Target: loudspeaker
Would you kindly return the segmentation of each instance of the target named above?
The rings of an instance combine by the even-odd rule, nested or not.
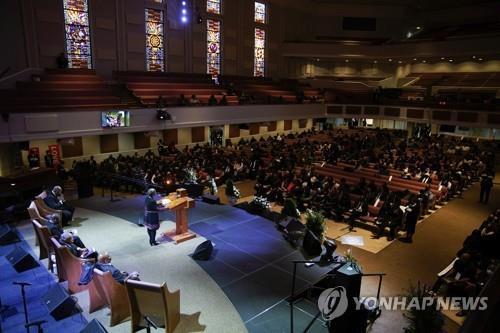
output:
[[[210,240],[206,240],[197,246],[197,247],[192,255],[193,260],[204,260],[204,261],[209,259],[213,250],[213,245],[211,241]]]
[[[81,312],[79,308],[76,305],[76,300],[72,297],[59,285],[56,285],[48,291],[42,298],[43,303],[45,304],[49,312],[53,317],[57,321],[65,318],[75,314]]]
[[[6,224],[2,224],[1,226],[0,224],[0,245],[5,245],[20,241],[16,233],[10,226]]]
[[[7,255],[7,259],[12,265],[17,272],[21,272],[32,269],[39,266],[39,264],[33,256],[32,256],[21,247],[17,247]]]
[[[309,230],[307,230],[304,237],[303,242],[303,248],[307,255],[314,257],[319,255],[322,253],[322,249],[321,244],[318,238]]]
[[[108,332],[105,328],[97,319],[94,319],[86,325],[79,333],[108,333]]]

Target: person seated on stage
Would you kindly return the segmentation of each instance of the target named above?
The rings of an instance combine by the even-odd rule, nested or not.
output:
[[[53,166],[53,157],[50,151],[51,150],[47,150],[45,156],[44,155],[45,166],[48,168],[52,168]]]
[[[68,59],[64,53],[65,52],[61,52],[57,58],[56,59],[57,67],[61,69],[65,69],[68,68],[68,63],[69,65]]]
[[[40,160],[38,154],[36,154],[34,150],[30,150],[28,157],[29,167],[31,169],[35,168],[40,167]]]
[[[85,259],[97,259],[98,255],[95,249],[91,248],[83,247],[78,246],[75,242],[75,239],[72,233],[65,231],[61,236],[59,241],[61,245],[67,247],[72,254],[78,257]]]
[[[107,252],[105,252],[98,256],[98,261],[96,265],[96,268],[104,272],[110,272],[114,280],[122,285],[127,279],[134,280],[139,280],[139,273],[135,271],[130,274],[124,271],[121,271],[111,264],[112,258]]]
[[[63,226],[70,225],[73,218],[74,211],[74,207],[69,206],[65,201],[62,192],[62,188],[59,186],[54,186],[53,191],[48,192],[46,198],[43,199],[46,205],[50,208],[62,211],[62,217],[63,221],[62,222]]]
[[[219,103],[220,106],[227,106],[228,104],[228,102],[225,93],[220,100]]]
[[[201,103],[199,99],[197,98],[195,94],[193,94],[190,99],[189,102],[190,105],[195,106],[201,105]]]
[[[188,101],[185,97],[184,94],[181,94],[178,100],[177,104],[180,106],[186,106],[188,105]]]
[[[166,104],[164,99],[162,95],[160,95],[157,100],[156,103],[156,108],[159,109],[164,109]]]
[[[48,216],[47,217],[46,225],[51,235],[53,236],[57,239],[61,239],[62,235],[66,232],[69,232],[73,237],[73,244],[80,248],[85,248],[85,246],[81,239],[76,235],[76,230],[72,231],[66,231],[61,228],[59,222],[59,216],[56,214],[52,214]]]

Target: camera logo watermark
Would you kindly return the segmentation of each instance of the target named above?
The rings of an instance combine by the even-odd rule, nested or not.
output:
[[[346,311],[348,307],[348,300],[347,293],[345,288],[341,286],[336,286],[338,287],[325,289],[321,294],[318,300],[318,307],[321,312],[323,319],[328,321],[339,317],[343,315]]]
[[[382,297],[378,298],[374,297],[353,297],[353,303],[355,306],[356,310],[360,310],[362,306],[366,309],[371,310],[378,309],[392,311],[406,311],[417,310],[417,311],[429,309],[459,311],[457,310],[474,311],[485,311],[488,307],[488,297],[436,297],[432,296],[420,297],[413,297],[396,296],[392,297]],[[325,289],[321,294],[318,300],[318,307],[324,320],[332,320],[342,316],[347,310],[349,303],[345,287],[340,286],[336,286],[338,287]]]

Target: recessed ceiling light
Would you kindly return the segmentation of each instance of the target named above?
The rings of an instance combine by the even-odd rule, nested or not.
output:
[[[416,29],[419,30],[422,28],[419,26],[417,26]]]
[[[413,58],[414,61],[417,61],[417,58]]]
[[[387,60],[390,62],[392,62],[392,59],[390,58]]]
[[[397,62],[400,64],[403,62],[400,60]]]
[[[378,61],[376,60],[372,61],[375,63],[378,63]]]
[[[474,55],[473,54],[472,59],[476,59],[476,56]]]
[[[441,57],[441,60],[445,60],[445,57]]]
[[[426,63],[426,60],[422,60],[422,63]]]
[[[348,61],[349,63],[349,59],[345,59],[346,64]]]
[[[449,62],[453,62],[453,59],[449,59]]]
[[[482,61],[483,61],[483,58],[480,58],[477,60]]]
[[[318,58],[315,60],[318,62],[321,60]]]

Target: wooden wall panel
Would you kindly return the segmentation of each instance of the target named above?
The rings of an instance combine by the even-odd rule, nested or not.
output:
[[[298,120],[299,126],[299,128],[306,128],[307,124],[307,119],[300,119]]]
[[[365,107],[364,108],[364,114],[367,115],[379,115],[380,109],[378,106],[367,106]]]
[[[178,131],[175,127],[175,129],[170,129],[164,130],[163,135],[163,140],[166,145],[173,143],[176,145],[178,144]]]
[[[473,123],[478,121],[478,113],[472,112],[457,112],[457,121],[464,122],[471,122]]]
[[[488,115],[488,123],[496,124],[500,124],[500,114],[495,114],[491,113],[489,114]]]
[[[407,117],[410,118],[419,119],[423,119],[424,115],[424,110],[422,109],[407,109]]]
[[[195,143],[200,142],[204,142],[205,140],[205,127],[201,126],[203,127],[194,127],[191,129],[192,133],[192,142]]]
[[[61,140],[60,145],[61,143],[61,149],[63,158],[78,157],[83,155],[83,152],[82,137],[76,137],[69,140],[67,139]],[[43,158],[44,153],[40,152],[41,158]]]
[[[240,136],[240,132],[239,125],[229,125],[229,138],[233,138],[238,137]]]
[[[118,139],[118,134],[112,134],[108,135],[101,135],[100,138],[100,152],[103,153],[109,153],[116,152],[119,150]]]
[[[268,132],[272,132],[276,131],[277,127],[277,122],[275,121],[271,121],[267,123],[269,124],[267,128]]]
[[[291,120],[284,120],[284,130],[287,131],[291,130],[292,129],[293,121]]]
[[[384,115],[392,117],[399,117],[400,115],[400,108],[389,107],[385,107],[384,110]]]
[[[260,133],[260,123],[252,123],[250,124],[249,125],[249,129],[250,133],[248,134],[252,135],[256,135]]]
[[[134,148],[137,149],[141,149],[150,148],[151,144],[150,136],[146,136],[146,133],[144,132],[137,132],[135,133],[134,134]]]
[[[437,120],[447,121],[451,120],[451,112],[449,111],[437,110],[433,110],[432,113],[432,119]]]
[[[338,105],[331,105],[327,107],[327,114],[343,114],[343,107]]]
[[[346,114],[354,115],[358,115],[361,114],[361,106],[346,106]]]

